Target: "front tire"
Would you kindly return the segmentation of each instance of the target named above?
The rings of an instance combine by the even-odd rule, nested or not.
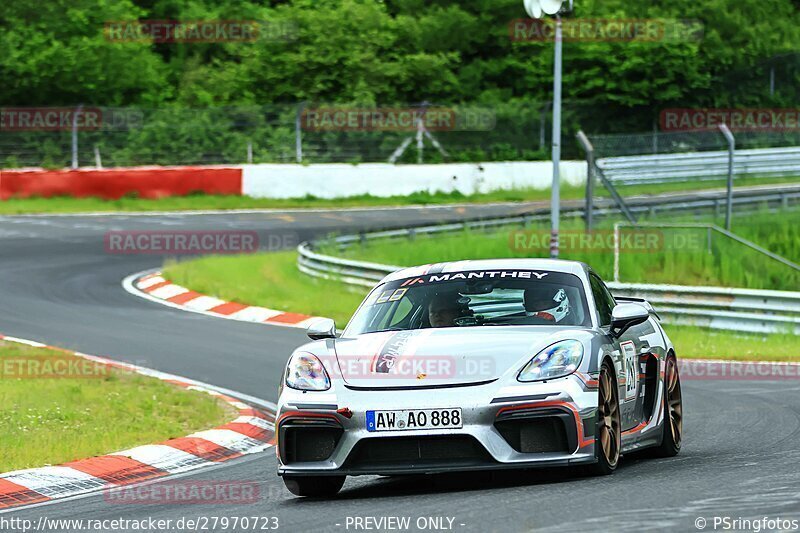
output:
[[[294,495],[304,497],[330,497],[336,495],[342,487],[345,481],[345,476],[302,476],[298,477],[290,476],[284,476],[283,480],[288,490]]]
[[[590,467],[591,473],[595,475],[608,475],[614,472],[619,462],[621,442],[621,428],[618,389],[613,366],[610,362],[606,361],[602,364],[599,380],[599,388],[598,392],[599,402],[596,426],[595,453],[598,462]]]

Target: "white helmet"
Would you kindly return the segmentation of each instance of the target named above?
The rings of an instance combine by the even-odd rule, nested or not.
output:
[[[527,289],[524,294],[524,305],[527,316],[532,316],[544,319],[556,323],[560,323],[571,311],[569,299],[564,288],[549,286],[541,286],[533,289]]]

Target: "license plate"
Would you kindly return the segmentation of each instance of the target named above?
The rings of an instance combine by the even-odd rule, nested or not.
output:
[[[448,408],[443,409],[403,410],[368,410],[366,414],[367,428],[369,432],[392,431],[401,431],[431,429],[449,429],[462,427],[462,415],[461,408]]]

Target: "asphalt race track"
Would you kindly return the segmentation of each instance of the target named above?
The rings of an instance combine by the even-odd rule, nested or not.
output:
[[[277,474],[274,453],[270,451],[188,474],[184,479],[256,481],[261,485],[259,502],[245,505],[122,505],[105,501],[101,493],[15,511],[1,516],[26,518],[141,519],[170,519],[208,517],[277,517],[283,531],[355,531],[353,517],[410,517],[413,531],[419,517],[446,517],[443,527],[458,531],[639,531],[644,530],[697,531],[694,521],[703,516],[712,530],[713,517],[800,519],[800,383],[795,379],[776,382],[764,381],[684,380],[684,448],[677,458],[657,460],[624,459],[614,476],[590,479],[572,471],[526,471],[400,478],[350,477],[339,497],[330,501],[297,499],[287,492]],[[291,349],[306,340],[302,330],[224,320],[168,308],[125,293],[120,281],[131,273],[160,266],[163,258],[152,255],[114,255],[106,253],[102,236],[109,230],[258,230],[261,236],[282,235],[296,241],[333,231],[343,232],[520,212],[525,205],[457,208],[324,211],[191,215],[185,214],[0,217],[0,332],[121,360],[196,379],[272,401],[276,399],[279,374]]]

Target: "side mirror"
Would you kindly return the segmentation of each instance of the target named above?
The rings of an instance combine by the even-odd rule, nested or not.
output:
[[[612,315],[611,334],[615,337],[619,337],[629,328],[647,321],[649,317],[649,311],[644,307],[635,303],[622,303],[617,305],[613,308]]]
[[[308,337],[313,340],[318,340],[336,337],[336,328],[334,320],[326,318],[323,318],[313,323],[308,327],[306,332]]]

